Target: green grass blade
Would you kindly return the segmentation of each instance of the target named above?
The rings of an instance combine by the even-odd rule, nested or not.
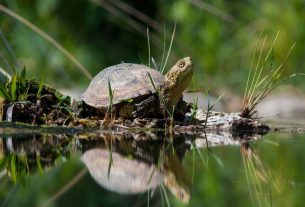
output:
[[[17,179],[17,175],[16,164],[16,155],[12,154],[14,155],[11,155],[10,171],[12,179],[16,184]]]
[[[170,207],[170,204],[168,196],[165,188],[163,183],[161,183],[161,187],[162,191],[163,191],[167,206]]]
[[[110,113],[112,113],[112,105],[113,97],[112,93],[111,84],[109,78],[108,79],[108,93],[110,100],[109,98],[110,102],[109,105],[107,109],[106,116],[108,113],[110,109]]]
[[[165,104],[165,101],[163,96],[155,85],[154,81],[153,81],[152,77],[149,72],[147,74],[152,84],[155,91],[156,91],[157,95],[160,100],[160,101],[164,106],[164,108],[168,114],[169,115],[171,116],[172,115],[170,111],[169,112],[169,108],[168,110]]]
[[[221,94],[213,104],[209,107],[208,111],[211,111],[214,107],[220,100],[224,95],[224,94],[225,93]]]
[[[114,110],[113,106],[114,92],[114,91],[111,86],[110,80],[108,77],[108,93],[110,101],[108,108],[107,107],[106,116],[109,112],[110,109],[110,114],[112,120],[113,117],[113,110],[114,112],[113,108]]]
[[[12,99],[12,101],[16,101],[17,99],[17,75],[15,75],[17,74],[13,75],[11,83],[10,92]]]
[[[151,55],[150,40],[149,31],[149,27],[147,27],[147,37],[148,51],[148,65],[150,68],[151,62],[150,63],[151,60]]]
[[[151,60],[153,64],[155,69],[158,70],[159,70],[155,61],[153,57],[151,57]]]
[[[160,73],[163,67],[165,55],[166,45],[166,26],[164,22],[164,28],[163,43],[163,49],[161,63],[159,72],[160,70]]]
[[[252,102],[252,98],[255,90],[255,83],[257,79],[257,73],[260,63],[262,57],[263,49],[267,38],[265,35],[265,37],[262,44],[259,56],[258,61],[255,68],[253,78],[251,82],[250,88],[249,90],[249,94],[250,94],[248,98],[249,98],[249,102]]]
[[[295,76],[294,74],[290,76],[282,78],[281,80],[281,77],[284,71],[283,66],[284,64],[287,60],[292,51],[296,44],[297,43],[294,43],[286,55],[283,61],[278,67],[276,70],[272,71],[271,72],[271,73],[267,75],[268,77],[266,82],[262,87],[261,89],[257,90],[257,92],[250,104],[249,104],[252,109],[262,100],[276,87],[278,86],[286,80],[290,79],[290,78]]]
[[[252,202],[253,204],[254,202],[254,198],[250,185],[250,178],[247,165],[247,161],[246,154],[242,154],[243,161],[245,173],[248,187],[250,195]]]
[[[255,86],[254,91],[258,88],[261,83],[262,82],[258,80],[260,80],[260,77],[264,68],[265,64],[267,61],[271,53],[271,52],[273,49],[279,34],[279,30],[277,34],[276,35],[276,36],[273,41],[271,47],[270,47],[268,52],[263,63],[261,67],[255,83],[254,86]],[[263,78],[262,80],[267,80]]]
[[[40,157],[37,157],[36,160],[37,165],[40,176],[44,175],[43,174],[43,169],[41,164],[41,160]]]
[[[158,89],[157,89],[153,80],[152,77],[148,71],[147,74],[151,82],[154,89],[157,93],[159,93]]]
[[[42,90],[43,89],[44,75],[42,75],[41,80],[39,84],[39,87],[37,93],[37,97],[39,97],[40,99]]]
[[[23,24],[38,34],[50,43],[56,48],[63,54],[73,63],[74,63],[79,70],[89,79],[92,79],[92,75],[89,72],[73,55],[61,45],[53,38],[48,34],[44,31],[39,28],[35,25],[16,13],[0,4],[0,11],[1,11],[9,16],[10,16],[16,19]]]
[[[13,100],[11,96],[5,87],[6,86],[0,85],[0,93],[1,97],[2,97],[6,100],[10,102],[14,101]]]
[[[159,187],[161,198],[162,207],[164,207],[165,206],[164,201],[163,191],[162,190],[160,184]]]
[[[150,190],[148,190],[147,193],[147,207],[150,207]]]
[[[20,78],[21,82],[25,82],[26,78],[26,69],[24,66],[21,72]]]
[[[108,179],[110,178],[111,168],[113,164],[112,150],[112,146],[110,146],[109,153],[109,159],[107,171],[107,175]]]
[[[246,104],[246,100],[249,94],[248,95],[248,90],[250,78],[252,73],[252,69],[254,61],[257,51],[261,37],[261,36],[263,32],[263,30],[262,30],[259,36],[258,41],[256,45],[256,47],[253,55],[252,58],[249,71],[247,80],[246,84],[246,88],[244,94],[243,103],[242,101],[242,106],[243,108]]]
[[[163,66],[161,70],[162,75],[163,74],[168,60],[171,50],[175,35],[176,29],[176,19],[175,22],[172,35],[171,38],[170,44],[169,47],[165,61]]]
[[[278,37],[280,33],[280,31],[278,31],[275,37],[269,50],[266,56],[265,61],[266,62],[270,55],[272,50],[273,50],[274,47]]]
[[[262,100],[274,89],[280,85],[284,82],[296,76],[305,76],[305,74],[293,74],[287,77],[284,77],[284,78],[269,86],[264,92],[264,93],[257,97],[257,100],[255,100],[256,105],[255,103],[254,107],[255,106]]]
[[[194,146],[203,164],[206,169],[208,169],[208,167],[207,160],[206,162],[200,150],[197,146]]]

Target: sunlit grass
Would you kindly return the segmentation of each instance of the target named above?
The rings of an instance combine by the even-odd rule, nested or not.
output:
[[[173,43],[175,35],[176,29],[176,20],[175,22],[172,34],[170,43],[166,57],[163,65],[161,65],[161,72],[163,75],[166,66],[167,64],[168,59],[171,52],[171,50]]]
[[[149,68],[151,59],[156,69],[157,70],[158,70],[163,74],[169,57],[171,52],[171,50],[173,43],[175,35],[176,29],[176,20],[175,22],[172,34],[171,39],[167,53],[165,60],[164,59],[166,48],[166,42],[165,35],[166,31],[164,26],[164,36],[163,45],[164,43],[162,58],[160,67],[158,68],[155,62],[153,57],[151,57],[151,52],[150,39],[149,30],[147,27],[147,36],[148,52],[148,56],[149,62],[148,60]],[[166,107],[165,100],[162,93],[161,92],[157,86],[156,88],[156,86],[151,75],[149,73],[147,74],[154,89],[155,90],[160,101],[163,106],[164,110],[166,111],[170,118],[170,133],[171,135],[173,131],[174,115],[175,107],[174,105],[172,109],[169,109]]]
[[[150,68],[150,66],[151,59],[155,67],[155,69],[159,71],[163,74],[164,74],[169,57],[170,56],[173,43],[175,37],[177,22],[177,17],[175,17],[175,21],[173,29],[169,46],[167,52],[166,51],[166,26],[164,23],[163,40],[163,49],[161,61],[160,67],[157,67],[157,64],[156,64],[154,59],[151,55],[151,48],[150,39],[149,28],[147,27],[146,33],[148,49],[148,64]],[[176,13],[176,8],[175,10],[175,15]],[[174,7],[175,9],[175,5],[174,3]]]
[[[114,89],[112,89],[110,80],[108,78],[108,89],[109,103],[109,107],[108,105],[107,110],[105,114],[104,121],[107,121],[106,126],[108,126],[112,125],[114,120],[115,120],[115,107],[113,102],[114,98],[114,91],[115,93]],[[110,118],[109,116],[110,113]]]
[[[279,35],[279,31],[276,35],[264,59],[263,56],[263,52],[267,40],[267,36],[264,37],[261,45],[259,46],[259,42],[261,42],[261,37],[263,32],[261,32],[250,66],[243,100],[241,110],[241,116],[248,118],[253,118],[253,114],[256,114],[255,108],[273,89],[282,84],[289,79],[298,75],[305,75],[305,74],[298,74],[296,73],[288,76],[284,74],[285,70],[284,66],[289,56],[297,43],[295,43],[291,46],[282,62],[279,66],[275,68],[271,65],[270,71],[266,69],[266,63],[268,62],[274,48],[277,39]],[[259,47],[260,49],[257,61],[256,66],[254,66],[254,59],[255,61],[257,51]]]

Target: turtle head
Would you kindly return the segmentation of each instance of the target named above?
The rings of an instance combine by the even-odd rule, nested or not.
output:
[[[179,60],[165,75],[165,81],[164,90],[162,91],[165,98],[167,102],[166,104],[170,107],[175,106],[178,101],[182,95],[182,92],[185,90],[189,83],[192,78],[193,72],[192,65],[192,61],[190,57],[186,57],[184,58]]]
[[[186,87],[192,77],[193,72],[192,65],[192,60],[190,57],[186,57],[184,58],[179,60],[165,75],[166,81],[168,81],[171,86],[173,86],[183,84],[183,85],[186,84],[185,87]]]

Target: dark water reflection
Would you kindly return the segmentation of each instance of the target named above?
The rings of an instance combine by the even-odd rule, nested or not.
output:
[[[0,168],[1,172],[0,197],[0,206],[131,206],[200,206],[204,205],[227,206],[301,206],[303,200],[300,196],[305,189],[305,158],[304,154],[305,138],[302,133],[271,133],[262,137],[258,135],[222,133],[182,134],[171,137],[165,137],[163,131],[149,132],[135,132],[91,131],[83,132],[66,129],[59,132],[53,129],[49,131],[44,129],[42,134],[40,129],[19,129],[6,127],[1,131],[0,148]]]

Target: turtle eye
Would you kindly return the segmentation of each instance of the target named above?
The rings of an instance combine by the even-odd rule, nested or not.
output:
[[[185,66],[185,62],[184,61],[180,61],[178,64],[178,67],[183,68]]]

